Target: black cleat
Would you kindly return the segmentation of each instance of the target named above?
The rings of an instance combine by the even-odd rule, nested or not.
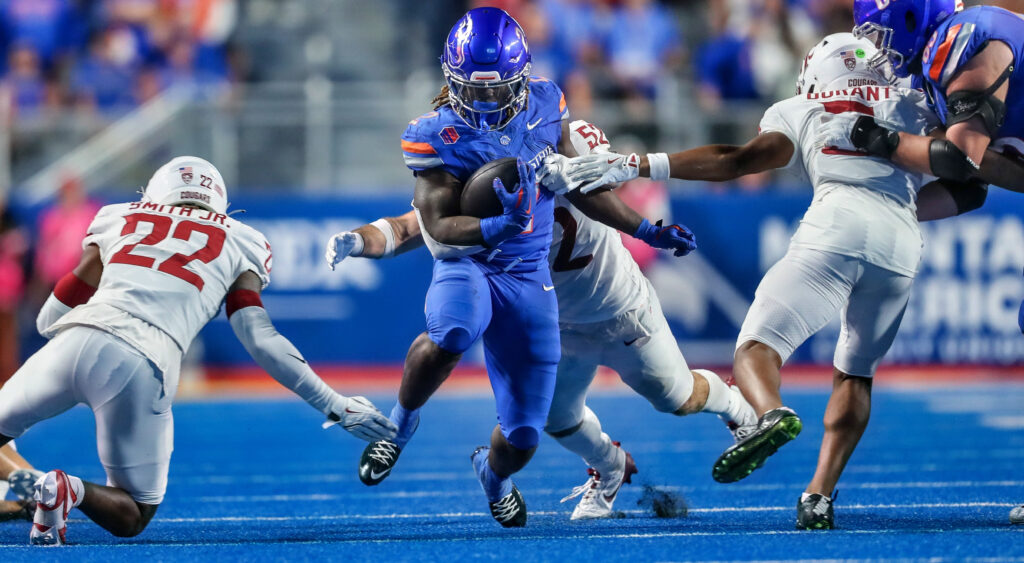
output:
[[[715,480],[722,483],[734,482],[743,479],[762,466],[767,458],[772,455],[783,445],[797,436],[802,429],[802,422],[793,410],[786,407],[780,407],[766,412],[760,419],[755,430],[743,439],[727,449],[716,461],[713,467],[712,475]]]
[[[525,502],[520,492],[513,483],[511,492],[495,502],[488,501],[492,517],[501,525],[506,528],[517,527],[525,527],[527,520],[527,510]],[[471,456],[471,463],[483,487],[483,475],[484,464],[488,464],[489,447],[480,445]]]
[[[527,513],[525,501],[517,488],[513,485],[512,491],[507,495],[496,502],[489,504],[492,516],[498,523],[507,528],[516,527],[525,527],[527,520]]]
[[[389,475],[399,456],[401,449],[397,444],[388,440],[380,440],[368,444],[361,456],[359,466],[359,478],[365,485],[372,486],[379,484]]]
[[[806,496],[802,495],[797,505],[797,512],[796,529],[807,530],[821,530],[834,528],[834,519],[833,502],[831,498],[820,494],[814,493]]]

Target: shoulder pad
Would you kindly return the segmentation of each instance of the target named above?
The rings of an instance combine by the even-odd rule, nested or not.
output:
[[[439,113],[435,111],[423,115],[411,121],[401,138],[401,148],[406,166],[413,170],[424,170],[442,165],[443,161],[433,143],[438,134]]]

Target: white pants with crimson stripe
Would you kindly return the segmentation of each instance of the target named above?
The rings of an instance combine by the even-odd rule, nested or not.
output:
[[[164,389],[161,372],[141,353],[116,336],[92,327],[72,326],[61,331],[45,346],[30,358],[0,390],[0,434],[15,439],[38,422],[59,415],[79,403],[87,404],[94,412],[98,455],[106,471],[108,485],[126,490],[137,502],[156,505],[161,503],[166,490],[168,468],[173,446],[173,419],[171,409],[174,389]]]

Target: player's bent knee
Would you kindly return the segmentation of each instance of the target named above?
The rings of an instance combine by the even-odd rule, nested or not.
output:
[[[456,355],[460,355],[466,352],[473,343],[473,337],[468,330],[462,327],[454,327],[440,332],[440,334],[432,334],[431,338],[436,345],[444,351]]]
[[[550,420],[548,424],[545,426],[544,431],[550,436],[555,439],[567,437],[575,433],[580,430],[584,423],[584,420],[580,419],[577,423],[573,424],[571,423],[567,424],[561,423],[564,421],[559,421],[556,423]]]
[[[516,428],[509,433],[506,438],[509,444],[513,447],[520,450],[530,450],[536,447],[539,443],[540,434],[538,430],[533,427],[526,426]]]

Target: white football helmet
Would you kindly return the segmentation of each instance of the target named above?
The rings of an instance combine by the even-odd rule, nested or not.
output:
[[[166,205],[191,204],[221,214],[225,214],[228,206],[227,189],[222,177],[216,167],[204,159],[192,156],[180,156],[161,166],[154,174],[146,186],[141,200]]]
[[[851,33],[835,33],[825,37],[808,52],[804,60],[802,69],[797,80],[797,95],[833,90],[838,90],[867,85],[887,85],[888,82],[879,71],[869,66],[867,61],[871,60],[877,50],[873,43],[865,39],[858,39]]]

